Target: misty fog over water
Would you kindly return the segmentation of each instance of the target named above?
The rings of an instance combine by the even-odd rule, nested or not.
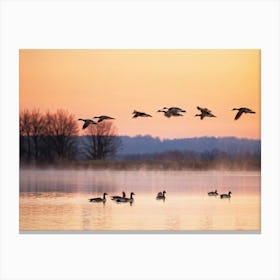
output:
[[[260,172],[256,171],[150,171],[143,170],[135,171],[100,170],[57,170],[53,169],[41,170],[22,169],[20,173],[20,230],[91,230],[95,231],[106,230],[249,230],[260,231]],[[122,190],[129,196],[130,192],[135,192],[134,203],[117,203],[110,199],[110,195],[121,195]],[[232,192],[232,197],[228,199],[221,199],[217,197],[208,197],[207,192],[216,190],[220,193]],[[94,197],[102,197],[103,191],[109,194],[105,203],[90,203],[88,199]],[[166,189],[166,201],[156,201],[156,194]]]

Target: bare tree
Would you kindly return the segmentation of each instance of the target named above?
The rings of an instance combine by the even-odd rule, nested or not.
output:
[[[34,147],[34,156],[35,160],[38,160],[39,154],[39,142],[44,133],[44,118],[42,114],[40,113],[39,109],[33,109],[31,113],[30,119],[31,137],[33,141]]]
[[[66,110],[59,109],[55,114],[47,114],[46,117],[45,125],[48,126],[44,135],[50,139],[51,147],[55,152],[58,158],[69,158],[74,157],[76,150],[76,144],[75,137],[78,133],[78,126],[75,118],[73,114],[69,114]]]
[[[121,141],[116,135],[116,130],[112,122],[107,121],[103,121],[95,125],[90,125],[87,130],[84,142],[84,146],[85,156],[90,159],[105,159],[109,157],[113,157],[116,153],[118,149],[121,145]]]
[[[20,112],[20,152],[21,158],[25,157],[25,154],[27,154],[27,160],[30,161],[31,159],[31,140],[30,136],[32,132],[31,125],[31,114],[29,110],[27,109]],[[27,150],[26,147],[26,141],[27,143]]]

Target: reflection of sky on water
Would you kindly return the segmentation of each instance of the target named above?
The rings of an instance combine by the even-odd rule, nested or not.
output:
[[[34,171],[23,170],[20,174],[20,230],[27,230],[260,230],[260,172],[230,172],[212,171],[206,172],[178,171],[74,171],[58,170]],[[110,199],[110,195],[121,194],[122,190],[126,191],[128,197],[132,190],[135,194],[133,205],[126,203],[118,203]],[[208,196],[206,192],[216,190],[220,193],[227,193],[230,189],[232,193],[231,200]],[[88,199],[92,197],[101,197],[104,190],[109,194],[106,203],[90,203]],[[166,193],[166,201],[156,200],[156,194],[164,189]]]

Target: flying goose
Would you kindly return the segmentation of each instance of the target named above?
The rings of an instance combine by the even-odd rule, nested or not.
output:
[[[213,193],[213,190],[212,192],[208,192],[208,196],[218,196],[218,193],[216,189]]]
[[[102,116],[96,116],[92,117],[95,118],[93,119],[98,118],[98,122],[97,120],[98,123],[105,120],[114,120],[114,118],[104,115],[100,115]]]
[[[122,196],[111,196],[112,201],[113,200],[116,200],[121,198],[125,198],[126,196],[126,194],[123,190],[122,192]]]
[[[123,197],[116,199],[116,202],[133,202],[134,198],[133,199],[133,195],[135,195],[132,191],[130,194],[130,198]]]
[[[221,194],[220,197],[221,199],[226,198],[230,198],[232,193],[231,192],[230,190],[228,193],[229,194]]]
[[[99,197],[95,198],[91,198],[90,197],[89,202],[106,202],[106,195],[109,195],[107,193],[103,193],[103,198]]]
[[[177,116],[183,116],[183,114],[182,114],[178,111],[173,111],[165,110],[161,109],[163,110],[159,110],[156,112],[163,112],[165,117],[171,118],[169,117],[174,116],[176,117]]]
[[[165,195],[166,191],[164,190],[163,192],[159,192],[157,195],[156,199],[165,199],[166,198]]]
[[[178,107],[168,107],[170,108],[166,107],[163,107],[163,110],[167,110],[172,113],[176,113],[180,112],[184,113],[187,111]]]
[[[134,110],[132,114],[133,114],[133,118],[142,117],[152,117],[152,116],[143,112],[141,112]]]
[[[90,119],[83,119],[79,118],[78,120],[80,121],[84,121],[84,124],[82,128],[85,129],[86,128],[91,124],[97,124],[97,123]]]
[[[194,116],[200,116],[200,118],[202,121],[204,117],[216,117],[216,116],[212,114],[210,110],[206,108],[202,108],[198,106],[197,105],[197,109],[201,111],[201,114],[197,114]]]
[[[234,120],[236,120],[240,118],[243,113],[249,113],[254,114],[255,112],[250,109],[245,107],[240,107],[242,108],[234,108],[231,110],[238,110],[238,112],[235,117]]]

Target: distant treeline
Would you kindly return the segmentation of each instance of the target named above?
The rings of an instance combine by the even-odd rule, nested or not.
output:
[[[121,148],[118,152],[119,155],[125,155],[139,153],[137,154],[157,153],[161,153],[174,150],[183,152],[185,151],[200,152],[216,150],[223,151],[230,154],[236,154],[250,152],[254,153],[256,152],[260,152],[261,146],[261,141],[256,139],[252,139],[231,137],[195,137],[191,138],[169,139],[161,139],[157,137],[152,137],[149,135],[145,135],[143,136],[139,135],[134,137],[124,136],[120,136],[123,144]]]
[[[152,166],[156,164],[161,165],[162,169],[170,167],[174,169],[183,169],[187,168],[192,169],[221,169],[225,168],[230,169],[246,169],[259,170],[261,166],[261,156],[260,151],[251,152],[229,153],[215,149],[208,151],[201,152],[187,151],[176,151],[176,150],[159,153],[137,154],[132,154],[120,157],[121,161],[126,162],[130,162],[133,166],[133,163],[138,162],[147,164]]]

